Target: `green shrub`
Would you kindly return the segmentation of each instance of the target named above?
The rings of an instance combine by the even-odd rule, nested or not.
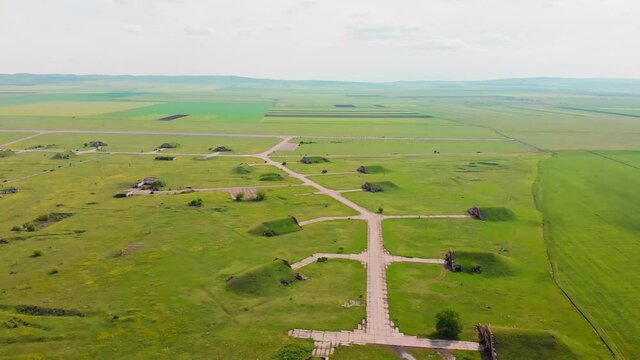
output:
[[[462,331],[462,326],[459,314],[452,310],[446,310],[439,312],[436,316],[436,328],[438,335],[444,338],[451,339],[457,339],[459,335]]]
[[[236,174],[245,175],[253,172],[254,170],[252,167],[247,164],[243,164],[245,163],[241,164],[237,165],[239,166],[234,167],[232,172]]]
[[[0,158],[3,158],[13,156],[16,154],[11,150],[7,149],[8,150],[0,150]]]
[[[34,258],[43,256],[43,252],[40,250],[34,250],[31,256],[32,257]]]
[[[54,154],[52,157],[52,159],[57,160],[64,160],[69,159],[78,155],[70,151],[66,151],[68,152],[63,152]]]
[[[202,207],[203,205],[203,200],[200,198],[196,199],[194,199],[190,201],[187,205],[191,207]]]
[[[238,202],[243,200],[245,195],[243,192],[237,192],[239,193],[235,194],[235,201],[239,201]]]
[[[254,201],[261,201],[265,200],[266,196],[266,193],[263,191],[261,190],[257,192]]]
[[[306,156],[301,159],[301,161],[302,163],[307,164],[314,164],[330,162],[328,159],[320,156]]]
[[[312,347],[308,345],[289,344],[280,349],[272,358],[274,360],[305,360],[310,358],[312,354]]]

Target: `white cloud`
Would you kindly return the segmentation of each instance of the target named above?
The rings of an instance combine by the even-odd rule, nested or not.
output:
[[[640,0],[421,0],[278,0],[274,1],[248,0],[0,0],[0,29],[3,45],[0,55],[0,73],[23,72],[55,73],[226,74],[277,78],[367,80],[464,79],[534,76],[619,77],[640,77],[640,47],[634,45],[632,40],[640,37]],[[175,49],[170,56],[166,54],[165,48]],[[177,56],[185,53],[191,54],[186,58]]]
[[[352,28],[349,34],[352,38],[359,41],[376,43],[391,46],[397,46],[432,51],[461,50],[479,50],[479,48],[461,39],[433,35],[427,30],[418,26],[402,25],[378,25],[374,26],[362,26]]]
[[[128,33],[135,34],[139,34],[143,32],[143,28],[139,26],[128,24],[123,24],[122,27],[123,30]]]
[[[205,26],[195,25],[188,25],[184,27],[184,33],[187,35],[201,36],[208,35],[212,34],[213,30],[210,28]]]

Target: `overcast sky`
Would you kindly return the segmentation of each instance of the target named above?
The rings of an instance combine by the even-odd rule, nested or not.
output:
[[[208,0],[0,0],[0,73],[30,72],[34,73],[232,75],[282,79],[321,79],[373,81],[412,80],[464,80],[518,77],[556,76],[571,77],[623,77],[640,78],[640,1],[636,0]]]

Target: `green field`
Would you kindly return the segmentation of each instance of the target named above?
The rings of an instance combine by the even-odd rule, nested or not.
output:
[[[19,150],[32,149],[40,145],[52,150],[75,150],[86,151],[94,149],[85,145],[92,141],[101,141],[107,144],[101,150],[119,152],[148,152],[158,148],[162,143],[175,143],[179,144],[178,148],[161,150],[166,153],[179,154],[183,153],[190,154],[208,154],[214,152],[210,149],[220,146],[226,146],[232,149],[231,154],[252,154],[262,152],[279,142],[277,138],[244,138],[217,136],[187,136],[165,135],[131,135],[109,134],[44,134],[12,144],[8,148]]]
[[[640,352],[638,340],[640,332],[633,319],[640,317],[637,301],[640,291],[636,285],[640,280],[639,274],[632,269],[636,266],[637,254],[640,249],[638,241],[640,200],[637,184],[640,179],[640,153],[602,152],[598,154],[579,152],[559,154],[541,164],[541,176],[538,189],[538,202],[545,215],[545,231],[557,281],[605,338],[608,344],[618,356],[631,358]]]
[[[463,341],[477,341],[476,323],[492,325],[499,359],[639,359],[639,298],[640,176],[640,82],[540,79],[479,82],[373,84],[305,81],[293,82],[220,77],[132,78],[0,75],[0,192],[0,231],[0,359],[112,359],[116,358],[304,360],[310,356],[314,341],[288,337],[289,329],[352,331],[366,320],[367,272],[359,261],[325,258],[299,268],[290,266],[317,253],[358,255],[368,248],[368,223],[344,219],[369,212],[385,215],[465,215],[470,207],[479,206],[485,221],[468,218],[387,219],[382,222],[383,248],[392,255],[442,260],[450,248],[464,271],[452,272],[436,264],[391,263],[386,270],[390,319],[403,334],[436,339],[435,314],[451,308],[461,315]],[[393,347],[369,344],[337,347],[331,359],[400,359],[404,351],[419,359],[482,359],[478,352]],[[162,186],[154,191],[129,190],[147,176],[159,179]],[[296,148],[262,155],[283,141],[301,144]],[[236,193],[261,193],[260,199],[233,199]],[[366,182],[383,189],[379,192],[361,191]],[[108,143],[99,150],[86,145],[93,140]],[[164,142],[180,146],[151,153]],[[210,155],[218,145],[232,150]],[[164,154],[176,161],[153,161]],[[113,197],[125,189],[130,197]],[[165,121],[159,119],[176,115],[188,115]]]

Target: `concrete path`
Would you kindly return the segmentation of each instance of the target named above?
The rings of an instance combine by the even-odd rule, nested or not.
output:
[[[320,222],[338,220],[362,220],[364,219],[362,215],[359,215],[355,216],[348,216],[326,217],[322,217],[304,221],[299,222],[299,226],[304,226],[315,223]]]
[[[340,346],[361,345],[372,344],[418,348],[444,349],[451,350],[482,351],[482,345],[477,342],[446,340],[419,338],[415,336],[410,336],[399,333],[376,335],[363,330],[345,331],[336,332],[332,331],[319,331],[295,329],[289,332],[289,336],[297,338],[314,340],[315,349],[312,355],[318,357],[328,359],[333,354],[335,347]]]
[[[358,254],[344,254],[322,253],[317,253],[304,259],[298,262],[294,263],[290,265],[293,270],[297,270],[307,265],[311,264],[315,262],[320,258],[337,259],[350,260],[354,260],[362,262],[362,263],[366,263],[366,259],[364,253]]]
[[[468,215],[461,215],[457,214],[455,215],[384,215],[382,219],[467,219],[471,217]]]
[[[385,261],[387,265],[396,262],[408,262],[412,263],[433,264],[444,264],[446,260],[442,259],[428,259],[424,258],[406,257],[398,256],[387,254]]]
[[[0,144],[0,147],[4,147],[7,146],[24,141],[41,135],[41,133],[37,133],[18,139],[2,144]],[[30,133],[32,132],[25,131],[21,131],[26,134]]]
[[[382,223],[383,219],[402,218],[466,218],[466,215],[429,215],[385,216],[374,213],[346,198],[338,191],[329,189],[311,180],[306,176],[296,172],[269,158],[269,155],[280,145],[276,145],[271,149],[256,156],[285,172],[290,176],[299,180],[304,184],[316,188],[318,193],[329,196],[359,213],[358,218],[366,221],[368,230],[367,250],[360,254],[315,254],[291,265],[296,270],[314,262],[320,257],[348,259],[361,261],[366,265],[367,277],[367,294],[366,317],[365,323],[356,330],[336,332],[294,329],[289,332],[289,336],[306,339],[313,339],[315,344],[313,355],[327,359],[333,352],[336,346],[359,344],[375,344],[427,348],[467,350],[477,351],[481,350],[481,345],[477,342],[423,339],[402,334],[390,319],[387,295],[386,267],[393,262],[412,262],[428,264],[443,264],[441,259],[426,259],[392,256],[383,247]],[[307,221],[306,225],[315,222],[332,220],[326,217]],[[343,219],[346,217],[336,217],[333,219]],[[287,143],[291,139],[284,139]]]

